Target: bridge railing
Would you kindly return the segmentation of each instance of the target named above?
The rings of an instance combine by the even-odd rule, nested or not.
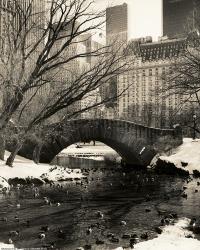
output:
[[[110,132],[109,134],[116,132],[126,132],[130,132],[134,133],[136,138],[148,138],[153,139],[160,137],[170,136],[174,138],[178,138],[180,141],[182,137],[182,130],[179,125],[178,127],[172,129],[170,128],[158,128],[150,127],[140,124],[136,123],[132,121],[117,119],[113,119],[95,118],[87,119],[81,118],[79,119],[72,119],[68,121],[66,119],[65,124],[62,120],[63,124],[64,125],[71,124],[73,129],[78,128],[84,129],[88,130],[87,126],[90,126],[91,132],[97,127],[103,129],[104,129],[108,132]],[[54,125],[58,125],[60,123],[58,123]],[[85,123],[86,127],[82,125],[84,125]]]

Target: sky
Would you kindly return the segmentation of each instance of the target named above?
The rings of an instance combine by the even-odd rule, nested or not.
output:
[[[129,25],[128,30],[129,28],[129,39],[134,38],[142,37],[151,35],[155,41],[162,33],[162,0],[95,0],[96,5],[97,9],[105,9],[106,7],[115,6],[113,5],[123,4],[125,1],[128,5]]]

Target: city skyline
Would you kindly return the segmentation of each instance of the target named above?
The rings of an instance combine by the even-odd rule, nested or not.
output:
[[[159,39],[157,38],[162,35],[162,0],[150,0],[152,1],[146,0],[95,0],[95,2],[97,9],[105,9],[105,8],[125,3],[129,4],[128,5],[128,14],[129,18],[128,25],[129,33],[128,35],[129,39],[141,37],[146,36],[152,36],[154,40],[155,40]]]

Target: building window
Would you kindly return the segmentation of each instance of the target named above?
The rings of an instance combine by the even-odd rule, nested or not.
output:
[[[155,71],[155,75],[158,76],[158,68],[156,68]]]

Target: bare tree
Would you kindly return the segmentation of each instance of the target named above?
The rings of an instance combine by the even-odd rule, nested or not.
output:
[[[1,35],[0,40],[0,87],[4,95],[4,100],[0,117],[0,128],[1,134],[7,126],[11,117],[18,117],[16,126],[21,126],[23,114],[28,110],[28,106],[33,105],[36,97],[39,91],[47,91],[47,97],[41,106],[40,104],[38,112],[31,115],[26,123],[25,137],[21,140],[23,142],[28,133],[49,119],[61,110],[71,107],[86,95],[107,82],[114,77],[130,69],[130,63],[124,54],[117,51],[122,51],[118,46],[125,46],[121,44],[112,47],[102,46],[90,51],[81,51],[77,50],[76,53],[71,53],[74,47],[85,41],[82,35],[91,32],[98,32],[104,24],[105,11],[95,13],[91,10],[92,2],[87,0],[52,0],[47,8],[38,10],[35,0],[30,1],[25,7],[20,0],[13,0],[13,3],[5,13],[8,17],[4,24],[6,33]],[[87,57],[95,58],[95,63],[69,79],[64,77],[58,80],[57,76],[61,70],[69,71],[75,61]],[[108,98],[87,108],[91,108],[110,100]],[[68,115],[69,117],[85,110],[77,110]]]

